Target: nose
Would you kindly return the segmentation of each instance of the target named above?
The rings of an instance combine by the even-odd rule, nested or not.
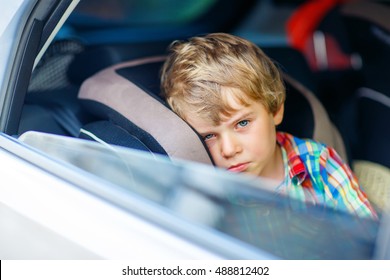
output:
[[[220,147],[221,149],[221,153],[224,158],[230,158],[234,156],[242,150],[242,147],[238,138],[232,133],[227,133],[221,136],[221,143]]]

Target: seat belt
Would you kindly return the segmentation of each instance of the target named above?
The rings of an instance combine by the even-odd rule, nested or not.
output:
[[[68,133],[72,136],[74,137],[78,137],[82,126],[82,124],[70,109],[62,106],[55,105],[51,107],[46,107],[52,114],[56,122]]]

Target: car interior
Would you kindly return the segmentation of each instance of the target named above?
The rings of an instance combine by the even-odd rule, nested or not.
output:
[[[298,26],[311,7],[309,1],[225,1],[219,0],[197,1],[135,1],[118,0],[110,2],[110,9],[101,9],[105,1],[84,1],[79,4],[33,71],[21,114],[17,136],[29,131],[37,131],[107,143],[155,153],[214,165],[203,142],[196,132],[171,111],[159,93],[159,72],[170,42],[209,32],[229,32],[252,39],[272,58],[282,71],[287,91],[284,120],[278,129],[305,138],[313,138],[334,147],[342,157],[351,165],[375,207],[381,211],[390,197],[390,160],[388,118],[390,114],[390,93],[388,79],[390,25],[387,19],[390,14],[390,5],[381,1],[316,1],[333,3],[327,6],[326,13],[318,16],[312,29],[305,33],[300,46],[291,43],[299,34],[293,32],[290,26]],[[274,25],[273,41],[262,35],[273,30],[261,30],[268,25],[248,19],[267,11],[274,13],[279,10],[284,19]],[[148,2],[156,4],[160,15],[167,13],[159,18],[146,7]]]

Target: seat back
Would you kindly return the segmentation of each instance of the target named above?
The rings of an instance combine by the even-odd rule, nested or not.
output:
[[[143,143],[144,149],[154,153],[165,154],[169,156],[205,163],[212,164],[212,160],[197,133],[185,122],[167,107],[158,95],[159,87],[158,73],[165,57],[156,56],[123,63],[110,67],[94,75],[83,83],[79,93],[79,97],[87,109],[102,119],[111,122],[111,130],[108,131],[101,126],[96,126],[92,134],[97,131],[103,141],[110,139],[112,144],[119,144],[114,142],[113,136],[114,130],[118,130],[123,136],[118,138],[119,142],[129,140],[129,147],[135,147]],[[86,133],[87,129],[83,128],[81,137],[90,138]],[[124,130],[128,136],[124,140]]]
[[[346,33],[351,49],[361,57],[362,64],[359,85],[354,91],[348,108],[342,108],[342,116],[343,126],[339,126],[344,130],[348,129],[348,133],[344,134],[346,139],[354,145],[351,145],[352,154],[354,159],[369,161],[386,166],[390,169],[390,152],[388,145],[390,138],[390,131],[388,128],[388,120],[390,117],[390,87],[388,70],[390,62],[390,23],[389,19],[390,15],[390,3],[385,1],[352,1],[342,6],[340,12],[347,31]],[[348,110],[352,113],[347,114]]]
[[[159,72],[166,56],[153,56],[120,63],[108,68],[104,69],[86,80],[82,85],[78,96],[85,108],[92,114],[96,115],[96,121],[85,126],[81,131],[80,137],[89,139],[100,140],[106,142],[166,155],[172,158],[178,158],[210,164],[214,164],[200,136],[185,122],[170,109],[160,95]],[[345,160],[346,154],[343,142],[337,130],[331,122],[325,110],[312,92],[291,77],[284,75],[287,88],[287,95],[285,107],[285,117],[279,129],[285,131],[302,138],[311,138],[334,147]]]

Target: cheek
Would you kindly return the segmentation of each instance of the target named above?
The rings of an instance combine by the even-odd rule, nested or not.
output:
[[[207,145],[209,152],[213,160],[215,165],[219,167],[226,168],[226,159],[222,156],[220,147],[217,141]]]
[[[247,146],[248,149],[247,150],[253,155],[259,158],[268,158],[270,154],[272,154],[275,148],[276,143],[270,138],[264,138],[254,143],[253,142],[251,146]]]
[[[245,145],[246,149],[253,154],[258,156],[262,156],[266,155],[274,150],[276,143],[276,134],[275,127],[271,125],[264,125],[264,124],[259,126],[254,129],[253,133],[246,138]]]
[[[263,138],[264,137],[258,138],[260,137],[254,138],[253,137],[249,139],[248,138],[244,146],[244,150],[245,150],[247,154],[251,155],[252,157],[256,159],[260,159],[266,156],[270,149],[267,139]]]

